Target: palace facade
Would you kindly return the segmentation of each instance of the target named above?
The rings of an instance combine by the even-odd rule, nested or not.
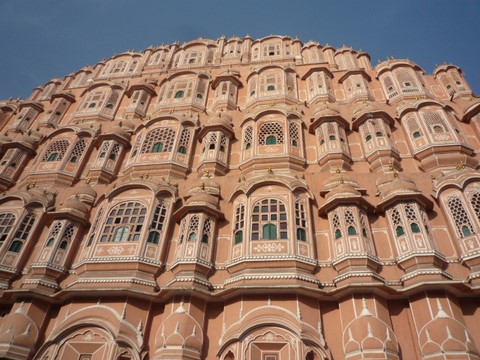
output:
[[[280,36],[257,39],[247,38],[202,39],[123,53],[36,88],[28,100],[0,100],[0,354],[0,359],[137,360],[143,359],[240,360],[480,359],[480,175],[478,169],[480,145],[480,99],[474,95],[459,66],[442,64],[430,75],[411,60],[391,58],[372,67],[368,53]]]

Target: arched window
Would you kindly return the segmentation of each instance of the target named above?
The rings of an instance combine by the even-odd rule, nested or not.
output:
[[[243,232],[242,230],[238,230],[235,234],[235,244],[238,244],[243,242]]]
[[[454,222],[454,224],[459,234],[462,238],[471,235],[475,233],[474,229],[464,205],[461,199],[457,196],[453,196],[448,199],[447,204],[448,209],[450,210],[450,214]]]
[[[202,243],[207,243],[207,245],[209,241],[209,237],[208,234],[203,234],[202,237]]]
[[[69,140],[64,139],[62,140],[58,140],[53,142],[49,147],[45,153],[42,159],[43,162],[58,161],[62,159],[66,152],[70,144]]]
[[[115,206],[111,209],[107,218],[100,238],[100,242],[112,242],[135,241],[139,241],[143,227],[147,210],[143,203],[131,201],[121,203]]]
[[[478,221],[480,221],[480,192],[478,191],[473,192],[475,193],[470,194],[469,199],[471,205],[474,211]]]
[[[297,228],[297,240],[304,241],[308,240],[306,238],[306,233],[305,229],[299,228]]]
[[[472,233],[468,226],[464,225],[462,227],[462,235],[465,237],[472,235]]]
[[[277,143],[277,140],[275,136],[271,135],[267,136],[266,140],[266,144],[269,145],[273,145]]]
[[[23,242],[18,240],[16,240],[12,242],[8,250],[8,251],[16,253],[19,253],[21,250],[23,246]]]
[[[176,92],[174,97],[178,99],[179,98],[183,98],[184,96],[184,92],[185,91],[181,90]]]
[[[268,122],[261,125],[259,131],[259,145],[284,144],[284,136],[285,136],[283,127],[281,123],[277,122]]]
[[[151,231],[148,236],[147,241],[148,242],[154,244],[158,244],[160,239],[160,233],[156,231]]]
[[[355,227],[353,226],[349,226],[348,229],[348,235],[357,235],[357,231]]]
[[[77,163],[78,161],[82,156],[87,146],[87,142],[83,139],[79,139],[76,143],[70,155],[69,162],[73,163]]]
[[[50,154],[46,161],[49,162],[57,161],[60,155],[58,155],[60,154],[55,152],[55,153]]]
[[[48,247],[52,247],[56,239],[59,235],[62,228],[62,222],[58,221],[57,221],[53,227],[49,235],[49,238],[45,246]]]
[[[188,241],[196,241],[196,234],[195,232],[191,232],[188,237]]]
[[[150,153],[155,151],[156,152],[170,152],[172,151],[176,135],[176,131],[174,129],[166,127],[162,127],[150,131],[147,135],[142,145],[141,153]],[[162,145],[156,145],[160,143]]]
[[[158,142],[153,145],[152,150],[151,152],[154,153],[158,153],[163,151],[164,150],[164,146],[163,143],[159,142]]]
[[[405,235],[405,232],[403,227],[401,226],[397,226],[396,229],[396,236],[401,236]]]
[[[202,237],[201,239],[202,243],[207,243],[208,245],[209,240],[212,230],[212,221],[211,219],[207,217],[204,221],[202,233]]]
[[[295,122],[290,122],[289,125],[289,133],[291,145],[295,147],[299,146],[299,128],[298,124],[294,123]]]
[[[336,229],[335,232],[335,239],[340,239],[342,236],[341,230],[340,229]]]
[[[277,226],[274,224],[269,223],[264,225],[263,224],[262,236],[263,240],[276,240],[277,238]]]
[[[115,231],[113,242],[120,242],[127,241],[129,236],[130,231],[128,226],[120,226],[122,227],[118,227]]]
[[[419,225],[416,223],[411,223],[410,226],[413,234],[414,233],[420,233],[421,231]]]
[[[444,128],[438,125],[434,125],[436,126],[433,126],[433,132],[436,133],[441,133],[445,132]]]
[[[185,154],[187,153],[187,150],[190,143],[190,140],[192,136],[192,129],[190,128],[183,128],[181,132],[179,142],[178,153]]]
[[[11,231],[16,219],[15,215],[11,213],[3,212],[5,213],[0,213],[0,247],[7,238]]]
[[[303,201],[304,200],[300,198],[296,200],[295,205],[295,223],[297,228],[296,232],[297,240],[303,241],[307,241],[307,231],[306,233],[307,224],[306,217],[307,219],[305,207]]]
[[[234,227],[235,236],[234,234],[235,240],[235,244],[239,244],[239,243],[243,242],[243,235],[244,231],[243,230],[245,226],[245,205],[243,204],[239,204],[241,205],[238,205],[235,211],[235,229]]]
[[[267,91],[275,91],[275,86],[274,85],[270,85],[267,87]]]
[[[286,209],[285,205],[280,200],[269,198],[271,199],[265,199],[258,202],[253,205],[251,231],[251,240],[271,240],[279,238],[280,239],[288,239],[288,227]]]
[[[68,241],[64,240],[60,243],[59,248],[62,249],[67,249],[68,245]]]
[[[35,224],[36,217],[34,213],[27,213],[22,220],[15,233],[13,237],[13,240],[10,246],[8,251],[15,252],[20,252],[25,242],[28,238],[33,228],[34,222]]]
[[[253,128],[250,126],[245,129],[244,138],[244,149],[248,149],[251,147],[253,139]]]

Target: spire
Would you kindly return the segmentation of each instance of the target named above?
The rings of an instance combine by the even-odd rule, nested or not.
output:
[[[369,310],[367,306],[367,303],[365,298],[362,298],[362,304],[363,308],[361,313],[360,316],[373,316],[371,312]]]
[[[447,318],[449,317],[447,313],[444,311],[440,302],[440,299],[437,298],[437,305],[438,311],[435,317],[436,318]]]
[[[184,307],[184,302],[182,298],[182,302],[181,300],[179,307],[175,310],[175,313],[186,313],[186,309]]]

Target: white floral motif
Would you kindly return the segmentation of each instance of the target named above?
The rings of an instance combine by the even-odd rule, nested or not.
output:
[[[280,150],[276,147],[270,147],[266,149],[266,152],[277,152]]]
[[[255,251],[260,252],[275,252],[284,250],[284,246],[281,244],[270,243],[268,244],[256,245],[254,248]]]
[[[274,334],[270,332],[268,332],[265,336],[264,338],[265,340],[270,342],[274,340],[275,338]]]
[[[117,246],[110,248],[107,252],[111,255],[118,255],[123,253],[124,252],[124,248],[121,246]]]

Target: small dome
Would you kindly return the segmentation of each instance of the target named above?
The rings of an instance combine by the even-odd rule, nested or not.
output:
[[[326,104],[324,104],[315,110],[313,117],[315,119],[323,118],[326,117],[337,117],[341,116],[338,110]]]
[[[479,352],[472,340],[472,339],[464,325],[458,321],[447,316],[443,317],[438,317],[438,314],[437,317],[428,323],[422,330],[419,335],[420,346],[423,356],[427,357],[432,354],[439,353],[451,353],[455,354],[467,352],[478,356]]]
[[[343,46],[337,49],[335,53],[338,54],[336,53],[341,53],[346,51],[354,53],[356,53],[356,51],[352,49],[354,48],[348,47],[345,45],[343,45]]]
[[[188,314],[183,306],[182,302],[174,313],[167,317],[161,325],[157,334],[160,346],[164,348],[167,347],[183,348],[188,346],[190,348],[200,352],[202,348],[203,332],[199,325],[190,314]]]
[[[348,184],[341,184],[333,189],[326,195],[326,199],[328,200],[332,198],[345,198],[360,197],[362,196],[360,192],[353,187],[352,185]]]
[[[419,192],[413,180],[403,177],[397,177],[389,174],[384,176],[384,178],[377,184],[380,191],[381,197],[383,199],[394,195],[400,193],[417,193]]]
[[[335,176],[326,180],[323,185],[326,191],[334,189],[340,186],[348,186],[354,189],[358,188],[359,186],[358,182],[357,182],[349,177],[342,174]]]
[[[37,139],[34,138],[26,134],[22,134],[16,139],[17,141],[31,146],[35,146]]]
[[[218,207],[218,198],[212,195],[205,192],[200,192],[191,196],[186,202],[187,205],[202,205],[206,204],[210,205],[214,207]]]
[[[33,349],[35,343],[38,336],[38,329],[34,322],[25,314],[17,311],[18,312],[11,313],[0,320],[0,345],[3,345],[7,347],[18,347],[26,349]]]
[[[69,199],[62,205],[60,210],[63,212],[71,212],[76,213],[80,213],[81,217],[87,216],[87,215],[89,211],[88,207],[84,203],[77,199],[77,198],[74,197]]]
[[[5,134],[0,134],[0,144],[4,143],[8,143],[12,141],[12,139]]]
[[[199,193],[206,193],[218,196],[220,192],[220,186],[214,179],[210,178],[203,178],[201,179],[196,181],[188,193],[190,196]]]
[[[91,197],[96,198],[97,194],[97,192],[89,185],[81,185],[83,186],[79,186],[76,190],[78,194],[82,195],[86,195]]]
[[[381,109],[379,109],[373,106],[369,103],[365,104],[359,104],[355,109],[353,113],[353,117],[356,118],[357,118],[366,113],[372,113],[377,112]]]
[[[130,136],[127,131],[123,128],[119,126],[114,126],[110,131],[111,134],[114,134],[118,136],[129,140]]]
[[[131,121],[127,120],[122,120],[121,125],[122,128],[128,130],[132,130],[136,127],[135,126]]]
[[[370,312],[366,307],[365,302],[364,303],[364,308],[360,316],[355,319],[347,325],[343,335],[344,341],[344,348],[346,355],[360,352],[361,353],[389,353],[398,354],[399,348],[395,335],[389,326],[385,322],[374,316]]]
[[[218,115],[208,119],[206,127],[207,126],[222,126],[228,128],[232,128],[232,118],[230,115],[223,113],[216,114]]]

